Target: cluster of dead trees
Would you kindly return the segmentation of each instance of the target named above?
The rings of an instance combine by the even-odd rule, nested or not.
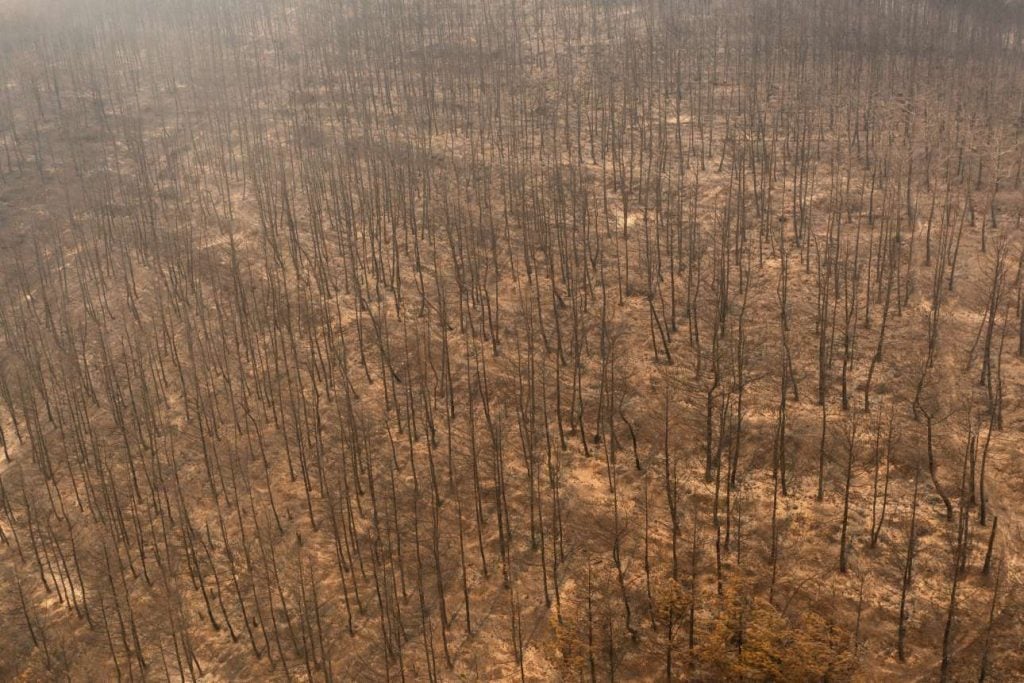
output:
[[[1022,667],[1002,566],[1018,554],[997,515],[1015,515],[1009,459],[1024,413],[1014,392],[1024,352],[1024,255],[1020,231],[1024,122],[1024,14],[1015,4],[825,0],[663,2],[234,0],[214,3],[90,0],[74,7],[0,8],[0,603],[11,636],[0,646],[0,675],[191,679],[215,675],[323,679],[448,679],[450,670],[487,677],[586,677],[836,678],[905,660],[944,680],[1006,676]]]

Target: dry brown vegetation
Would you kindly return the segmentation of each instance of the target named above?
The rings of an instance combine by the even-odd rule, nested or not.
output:
[[[1024,144],[1024,9],[1009,0],[51,0],[0,2],[0,624],[0,680],[497,680],[1022,680],[1024,317],[1021,220]]]

